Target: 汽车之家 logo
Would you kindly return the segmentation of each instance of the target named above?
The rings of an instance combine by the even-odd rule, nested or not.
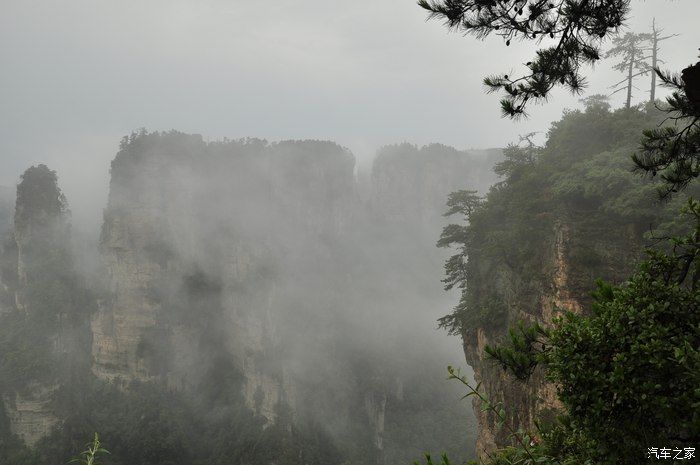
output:
[[[649,447],[647,453],[647,458],[653,458],[661,460],[671,459],[672,460],[689,460],[695,458],[695,447],[676,448],[678,447],[671,448],[669,447]]]

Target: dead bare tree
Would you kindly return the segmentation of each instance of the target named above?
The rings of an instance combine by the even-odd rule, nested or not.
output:
[[[650,41],[651,43],[651,65],[652,69],[658,69],[658,65],[666,62],[658,58],[658,52],[660,51],[660,47],[659,43],[670,38],[679,36],[679,34],[673,34],[661,37],[662,29],[657,29],[655,23],[655,17],[652,24],[652,32]],[[651,103],[655,102],[655,92],[657,84],[656,83],[657,73],[652,71],[651,76],[650,99]]]

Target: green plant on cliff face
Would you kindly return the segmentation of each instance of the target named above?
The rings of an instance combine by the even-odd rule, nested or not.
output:
[[[544,361],[549,376],[559,387],[559,396],[566,407],[573,424],[588,434],[604,457],[612,463],[632,463],[647,447],[663,444],[682,447],[697,443],[700,438],[700,303],[700,289],[697,285],[700,274],[700,203],[690,200],[685,212],[695,223],[693,232],[670,241],[670,251],[650,251],[648,260],[640,264],[636,273],[621,287],[600,282],[590,318],[568,313],[559,320],[550,335]]]
[[[643,461],[649,447],[683,448],[697,443],[700,438],[700,306],[700,201],[689,200],[683,214],[691,217],[695,225],[690,234],[669,240],[668,251],[650,250],[646,261],[641,262],[636,271],[624,284],[616,286],[600,281],[589,316],[568,312],[555,320],[553,328],[545,329],[536,324],[513,331],[509,344],[487,350],[488,354],[519,378],[527,379],[530,369],[539,363],[543,366],[549,380],[557,385],[558,395],[565,408],[565,418],[545,438],[552,449],[554,444],[571,444],[573,437],[586,447],[556,449],[553,459],[583,458],[599,464],[636,464]]]
[[[440,462],[434,462],[431,455],[429,454],[425,454],[425,465],[451,465],[451,463],[449,459],[446,454],[442,454],[440,458]],[[421,465],[421,463],[417,461],[414,461],[413,465]]]
[[[76,463],[82,465],[103,465],[98,460],[100,454],[110,454],[107,450],[102,447],[99,438],[98,433],[95,433],[92,442],[86,445],[86,449],[77,456],[67,463]]]

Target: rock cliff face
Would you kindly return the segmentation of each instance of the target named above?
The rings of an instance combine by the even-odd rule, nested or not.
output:
[[[619,282],[629,273],[641,247],[641,233],[632,225],[620,236],[601,235],[596,229],[604,226],[574,213],[553,222],[553,228],[544,240],[547,248],[539,251],[542,269],[532,273],[529,283],[506,267],[502,267],[492,274],[490,285],[496,285],[498,294],[503,295],[507,321],[512,325],[518,321],[537,322],[546,327],[551,326],[553,318],[561,311],[584,312],[590,303],[595,277],[601,276],[610,281]],[[467,362],[474,370],[475,379],[494,402],[501,401],[507,410],[507,421],[514,430],[521,428],[535,432],[535,420],[552,420],[561,409],[555,386],[547,382],[541,369],[537,368],[527,383],[521,383],[485,356],[484,348],[488,345],[496,345],[503,340],[504,326],[483,326],[462,335]],[[474,409],[480,426],[477,441],[477,454],[482,457],[496,449],[510,444],[507,429],[498,427],[495,414],[481,411],[480,402],[474,401]],[[581,250],[601,258],[592,272],[593,266],[581,262]]]
[[[293,404],[295,387],[284,364],[268,362],[285,342],[277,330],[285,305],[284,286],[290,286],[287,269],[316,255],[322,237],[336,239],[351,214],[353,195],[353,156],[334,144],[317,142],[269,144],[256,140],[207,145],[198,137],[174,134],[165,136],[145,135],[124,144],[112,166],[112,179],[100,249],[108,274],[110,297],[101,302],[93,321],[93,371],[100,379],[130,381],[164,378],[174,387],[194,386],[202,374],[203,338],[213,339],[221,346],[211,349],[226,352],[243,378],[243,393],[249,407],[274,422],[278,403]],[[196,309],[205,314],[187,315]]]
[[[124,140],[112,167],[109,202],[105,211],[100,250],[110,291],[92,319],[92,371],[99,379],[127,384],[132,381],[164,381],[173,389],[194,389],[212,367],[211,354],[226,354],[226,360],[240,376],[242,395],[247,406],[272,424],[289,420],[322,424],[342,444],[357,442],[359,433],[374,450],[370,460],[383,464],[386,444],[398,451],[396,424],[386,414],[404,415],[403,392],[394,385],[414,382],[410,356],[410,338],[396,322],[413,318],[422,298],[426,307],[435,304],[429,299],[443,294],[438,280],[441,256],[435,253],[434,242],[442,220],[438,218],[448,192],[471,182],[483,190],[492,161],[486,154],[471,154],[436,146],[422,152],[411,146],[394,147],[390,157],[380,154],[374,170],[369,209],[361,203],[353,173],[354,156],[333,143],[315,141],[267,143],[258,139],[207,144],[198,136],[171,134],[140,134]],[[388,352],[407,354],[404,366],[392,361]],[[432,329],[436,315],[425,315],[416,319]],[[416,293],[396,298],[413,285]],[[430,287],[430,298],[421,295],[423,286]],[[476,160],[483,164],[483,173],[474,167]],[[399,244],[415,251],[412,257]],[[422,232],[406,234],[406,227]],[[439,359],[438,368],[450,362]]]
[[[4,186],[0,186],[0,234],[4,234],[12,228],[14,212],[15,195],[11,188]]]
[[[10,425],[11,432],[19,437],[29,446],[34,446],[37,442],[50,434],[52,430],[59,422],[59,418],[55,415],[52,405],[54,398],[56,387],[37,384],[29,386],[24,394],[16,393],[12,396],[5,396],[4,402]]]
[[[64,199],[56,183],[56,174],[43,165],[27,169],[18,186],[13,226],[7,234],[2,251],[2,272],[0,276],[3,312],[0,312],[0,323],[5,331],[3,351],[6,357],[31,347],[29,353],[23,355],[30,366],[15,366],[13,361],[4,363],[2,390],[3,405],[9,421],[10,430],[30,446],[49,433],[59,421],[53,405],[54,396],[61,379],[56,367],[66,365],[71,357],[76,357],[75,332],[79,327],[72,319],[71,306],[60,296],[48,296],[40,290],[46,286],[60,292],[65,290],[58,281],[67,281],[70,274],[69,241]]]
[[[413,461],[429,448],[448,448],[461,455],[471,453],[465,443],[474,438],[473,421],[459,403],[459,389],[444,382],[444,368],[457,353],[435,329],[435,319],[452,303],[439,282],[442,257],[434,244],[444,219],[440,216],[447,193],[460,188],[486,189],[493,159],[482,153],[461,152],[438,145],[420,149],[407,145],[383,149],[375,163],[369,192],[359,192],[352,153],[333,143],[314,141],[267,142],[253,139],[207,143],[200,136],[177,133],[149,134],[143,132],[124,139],[111,167],[110,192],[100,239],[101,287],[85,300],[69,259],[64,200],[57,188],[48,196],[18,198],[14,226],[2,255],[2,319],[18,331],[17,344],[36,336],[39,346],[37,375],[28,376],[3,359],[2,401],[11,432],[31,447],[62,424],[69,429],[75,420],[56,410],[56,399],[68,390],[93,389],[68,383],[75,364],[80,364],[78,379],[96,378],[99,390],[110,384],[125,398],[147,384],[163,398],[187,399],[203,410],[225,408],[250,416],[253,433],[286,431],[292,438],[300,428],[320,432],[350,460],[375,465]],[[26,320],[41,317],[43,331],[25,334]]]
[[[537,147],[527,137],[517,144],[504,148],[503,161],[494,167],[502,177],[483,201],[468,195],[453,197],[455,216],[462,214],[462,220],[444,232],[441,244],[457,245],[459,251],[446,262],[446,283],[460,288],[461,301],[442,321],[447,328],[462,336],[466,357],[481,388],[493,404],[502,402],[511,431],[522,429],[536,433],[535,417],[543,417],[543,424],[559,410],[556,387],[546,383],[544,373],[538,371],[525,383],[519,381],[496,362],[485,358],[483,348],[511,342],[507,330],[521,322],[538,322],[545,327],[552,324],[558,309],[584,314],[590,310],[597,278],[617,285],[629,278],[637,262],[644,257],[645,236],[651,229],[653,237],[676,235],[673,224],[684,201],[682,194],[671,203],[658,203],[653,180],[644,181],[632,174],[628,155],[638,148],[640,132],[659,123],[655,112],[610,111],[607,104],[587,102],[585,110],[569,112],[550,126],[543,146]],[[493,415],[483,412],[475,404],[480,426],[478,453],[482,458],[496,447],[513,445],[506,428],[498,429]]]
[[[0,185],[0,237],[2,241],[0,244],[0,277],[0,317],[11,312],[14,306],[14,286],[12,282],[13,278],[16,274],[16,266],[13,252],[15,247],[14,239],[10,233],[13,224],[14,208],[14,193],[8,188]]]

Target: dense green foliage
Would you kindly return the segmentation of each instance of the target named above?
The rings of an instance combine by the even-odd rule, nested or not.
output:
[[[548,372],[559,387],[559,396],[567,409],[574,425],[596,444],[601,461],[612,463],[638,463],[641,453],[653,445],[681,447],[696,444],[700,438],[700,314],[700,292],[668,279],[668,273],[674,273],[681,264],[677,257],[656,253],[652,259],[642,264],[638,272],[621,288],[601,283],[593,308],[593,318],[567,314],[550,336],[551,352],[547,354]]]
[[[44,164],[28,168],[21,176],[21,180],[17,187],[17,197],[15,213],[15,226],[23,233],[24,228],[31,225],[39,225],[48,227],[67,211],[66,198],[58,187],[56,172],[51,170]]]
[[[649,447],[680,449],[697,444],[700,437],[700,292],[696,285],[700,264],[697,259],[700,252],[700,203],[691,200],[686,211],[694,218],[695,228],[690,234],[670,241],[670,251],[649,250],[649,258],[639,264],[636,272],[622,286],[599,282],[589,316],[568,312],[555,320],[551,329],[545,329],[537,324],[514,331],[508,344],[488,350],[489,354],[518,377],[526,380],[529,373],[522,368],[543,364],[549,380],[555,383],[566,412],[557,423],[542,429],[543,442],[531,452],[540,455],[544,463],[638,464],[644,461]],[[494,464],[510,456],[527,454],[521,446],[506,450]]]
[[[505,328],[515,323],[508,308],[517,307],[524,313],[537,314],[542,296],[547,294],[546,283],[554,280],[555,243],[564,241],[564,261],[570,264],[567,286],[574,296],[586,302],[597,278],[620,282],[626,279],[632,263],[641,256],[643,245],[657,236],[671,235],[680,227],[674,219],[685,197],[696,191],[695,187],[663,204],[658,202],[655,183],[635,177],[630,156],[637,144],[641,130],[659,121],[660,115],[654,108],[611,111],[603,99],[596,97],[587,99],[585,111],[567,111],[561,121],[552,124],[544,147],[538,147],[527,140],[518,145],[511,145],[504,152],[505,160],[495,167],[504,179],[492,188],[484,200],[471,193],[458,191],[449,198],[447,215],[461,215],[466,223],[447,226],[438,245],[458,247],[458,252],[446,264],[446,286],[462,288],[462,297],[454,312],[441,320],[442,325],[454,333],[469,333],[478,327]],[[519,297],[515,303],[508,298],[513,293]]]
[[[502,335],[504,326],[518,322],[509,332],[506,344],[485,351],[520,380],[527,380],[538,365],[543,365],[548,379],[555,384],[565,412],[554,424],[537,425],[538,433],[510,430],[515,445],[488,456],[488,464],[635,464],[644,462],[647,448],[666,448],[676,460],[694,457],[681,449],[700,441],[700,353],[700,294],[696,285],[698,278],[699,204],[691,199],[699,189],[690,182],[699,176],[700,63],[685,69],[680,77],[655,71],[674,92],[662,108],[673,124],[661,125],[659,112],[629,110],[634,70],[642,74],[650,67],[641,61],[637,35],[630,34],[619,39],[609,54],[624,56],[615,69],[628,72],[627,110],[611,113],[599,96],[588,100],[586,112],[567,116],[550,130],[545,148],[509,146],[504,164],[497,168],[507,179],[483,201],[467,190],[451,195],[448,214],[461,213],[468,224],[445,227],[438,246],[458,245],[461,251],[446,262],[446,288],[461,287],[462,297],[454,312],[441,320],[442,325],[470,342],[477,328]],[[538,51],[536,59],[527,63],[530,73],[514,80],[506,75],[484,79],[491,90],[505,90],[502,109],[510,117],[522,115],[529,99],[542,99],[558,83],[578,92],[583,82],[578,65],[599,59],[596,34],[601,38],[624,22],[629,2],[420,0],[419,5],[445,20],[448,27],[482,36],[500,34],[509,46],[511,38],[560,37],[557,46]],[[552,322],[553,328],[525,324],[517,320],[542,318],[543,297],[555,296],[546,283],[565,284],[568,297],[584,303],[583,314],[570,312]],[[688,223],[675,215],[687,196],[695,230],[651,251],[630,278],[622,279],[640,251],[643,229],[667,238],[686,228]],[[685,190],[662,207],[649,195],[655,186],[630,179],[628,158],[643,130],[642,150],[632,158],[638,170],[664,181],[657,189],[664,195]],[[505,414],[494,409],[482,393],[457,376],[501,423]],[[595,278],[602,277],[622,285],[600,281],[591,301],[584,297]]]
[[[656,71],[664,84],[674,91],[667,99],[663,109],[673,123],[661,127],[645,129],[641,149],[633,158],[638,168],[652,177],[659,174],[665,183],[661,194],[675,193],[688,187],[691,181],[700,176],[700,61],[693,66],[686,68],[680,76]]]
[[[700,204],[687,198],[697,194],[697,186],[690,183],[682,193],[661,204],[657,195],[659,185],[633,176],[630,158],[640,131],[660,118],[654,109],[610,111],[604,100],[596,96],[587,100],[585,112],[568,112],[549,132],[546,145],[539,149],[526,138],[524,144],[509,147],[496,169],[505,179],[481,199],[466,190],[450,195],[448,215],[461,214],[468,223],[446,227],[438,246],[460,245],[460,251],[446,263],[446,285],[462,287],[462,299],[454,312],[440,321],[449,329],[471,339],[476,328],[490,329],[495,336],[512,326],[501,345],[485,348],[489,356],[520,380],[527,381],[538,365],[544,369],[547,379],[554,383],[565,410],[557,420],[541,422],[534,431],[514,430],[509,435],[515,444],[493,454],[486,462],[492,465],[519,463],[596,464],[635,464],[645,462],[648,447],[679,449],[696,444],[700,438],[700,353],[700,291],[697,287],[700,222]],[[522,323],[515,310],[535,313],[556,274],[545,266],[554,259],[568,263],[567,287],[584,306],[583,313],[566,312],[547,326]],[[653,245],[647,259],[630,268],[640,257],[644,244]],[[558,242],[563,244],[564,257],[547,249]],[[494,410],[493,416],[505,421],[505,412]],[[475,394],[480,387],[472,388],[464,378],[457,377]],[[485,394],[478,393],[486,408],[490,408]]]

